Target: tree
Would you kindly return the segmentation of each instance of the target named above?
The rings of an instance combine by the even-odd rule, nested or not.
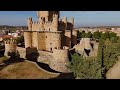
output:
[[[92,34],[89,30],[88,34],[87,32],[85,37],[88,38],[92,38]]]
[[[81,38],[85,38],[86,35],[85,31],[82,31],[81,34]]]
[[[117,37],[117,34],[113,32],[111,32],[110,31],[109,36],[110,39],[114,37]]]
[[[101,35],[102,33],[98,31],[97,31],[93,33],[92,38],[96,39],[100,39],[101,37]]]
[[[118,41],[119,37],[117,36],[115,37],[111,37],[111,39],[110,39],[112,43],[116,43]]]
[[[20,36],[22,37],[17,37],[16,39],[17,43],[21,43],[24,42],[24,36]]]
[[[81,32],[79,30],[77,33],[77,37],[80,38],[81,38]]]
[[[108,37],[109,39],[109,32],[106,32],[101,35],[101,39],[106,40]]]
[[[70,62],[70,66],[69,67],[73,73],[74,73],[75,77],[82,79],[101,79],[101,67],[100,62],[99,62],[94,58],[93,57],[89,58],[84,58],[81,56],[79,56],[76,52],[73,56],[72,54],[72,61]]]
[[[120,39],[116,40],[117,41],[113,43],[108,37],[106,40],[102,39],[100,39],[98,50],[98,54],[97,59],[99,61],[101,61],[102,70],[104,70],[102,72],[104,73],[104,77],[107,75],[105,75],[108,70],[115,64],[118,59],[117,58],[120,54]]]

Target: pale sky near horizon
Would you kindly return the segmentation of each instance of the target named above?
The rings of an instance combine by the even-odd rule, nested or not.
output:
[[[120,26],[120,11],[60,11],[60,17],[64,17],[64,16],[68,17],[68,21],[69,21],[70,17],[74,17],[75,19],[75,26],[97,26],[95,25],[100,26],[104,26],[111,25]],[[33,21],[36,21],[37,20],[36,11],[0,11],[0,25],[15,25],[19,26],[23,25],[27,25],[27,17],[31,16],[32,18],[33,16]]]

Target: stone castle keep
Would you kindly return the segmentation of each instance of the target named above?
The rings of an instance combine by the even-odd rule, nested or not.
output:
[[[24,33],[25,41],[25,45],[26,49],[28,47],[37,47],[38,50],[51,51],[52,53],[54,49],[64,49],[64,46],[70,48],[77,44],[77,33],[74,29],[73,31],[74,22],[74,18],[71,18],[69,23],[68,21],[67,23],[67,19],[65,16],[63,19],[59,19],[59,11],[38,11],[37,14],[38,20],[37,22],[33,22],[31,17],[28,18],[28,31],[25,31]]]
[[[28,20],[28,30],[24,31],[24,34],[25,48],[20,47],[16,47],[15,44],[8,43],[11,44],[10,47],[6,41],[5,46],[6,50],[5,55],[7,56],[6,52],[11,51],[15,52],[18,51],[20,55],[20,57],[25,58],[28,53],[30,54],[31,53],[35,51],[35,50],[32,49],[28,51],[28,48],[36,48],[39,54],[38,61],[39,62],[46,60],[47,60],[47,64],[54,70],[61,72],[67,72],[68,70],[66,66],[69,61],[69,49],[73,47],[77,44],[77,30],[73,30],[74,22],[74,18],[72,17],[69,22],[68,22],[66,17],[65,17],[61,19],[59,18],[60,16],[59,11],[37,11],[37,13],[38,21],[34,22],[33,23],[32,17],[29,17]],[[11,42],[10,40],[9,42]],[[13,48],[14,47],[16,48]]]

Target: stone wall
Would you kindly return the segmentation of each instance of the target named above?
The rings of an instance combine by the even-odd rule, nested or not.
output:
[[[28,30],[32,31],[32,17],[28,17]]]
[[[24,34],[25,48],[33,46],[32,45],[32,32],[30,31],[25,31]]]
[[[42,28],[43,24],[38,22],[33,22],[32,25],[32,31],[36,31],[44,29]]]
[[[39,56],[37,60],[39,62],[45,63],[49,65],[51,61],[53,58],[53,53],[44,51],[40,51],[39,49],[38,54],[39,52]]]
[[[71,43],[72,47],[75,45],[77,45],[77,32],[79,31],[75,30],[72,30],[72,34]]]
[[[38,33],[38,39],[39,37],[38,42],[38,50],[44,50],[49,51],[53,51],[54,48],[58,49],[56,48],[61,48],[61,32],[42,32],[42,31]]]
[[[46,33],[42,32],[38,32],[37,36],[38,40],[38,50],[46,50],[46,41],[45,43],[46,37],[48,38],[50,38],[46,36]]]
[[[45,70],[40,67],[39,66],[37,63],[30,61],[26,60],[25,62],[28,62],[33,64],[37,67],[39,67],[37,68],[49,74],[56,75],[56,77],[60,75],[60,73],[56,73],[50,72],[46,70]]]
[[[64,43],[63,45],[68,47],[71,48],[71,30],[65,30],[64,40],[63,44]]]
[[[84,38],[84,41],[85,49],[89,50],[93,50],[92,49],[90,42],[90,38]]]
[[[61,72],[69,72],[69,68],[68,70],[67,66],[69,62],[69,57],[68,53],[69,53],[68,49],[54,49],[53,52],[53,58],[50,63],[50,67],[54,70]]]
[[[5,53],[4,54],[5,56],[9,56],[9,54],[15,52],[16,53],[17,44],[16,41],[11,39],[12,40],[6,40],[5,43]]]
[[[97,55],[98,47],[99,43],[95,41],[91,41],[90,38],[81,38],[80,43],[79,43],[72,48],[75,48],[75,51],[85,57],[91,56],[96,57]]]
[[[26,48],[18,47],[17,46],[17,50],[20,56],[20,58],[24,58],[25,60],[26,56]]]
[[[77,40],[76,35],[77,35],[76,31],[73,30],[74,22],[74,18],[71,18],[69,23],[68,21],[67,23],[67,19],[66,17],[61,19],[61,21],[59,21],[59,11],[39,11],[37,12],[38,20],[39,21],[33,22],[31,17],[29,18],[28,19],[28,29],[33,32],[31,32],[27,31],[29,32],[24,32],[25,40],[25,45],[26,49],[28,47],[37,47],[38,50],[42,50],[51,51],[55,48],[57,49],[58,48],[62,48],[62,46],[66,46],[70,48],[71,48],[71,42],[74,46],[77,42]],[[58,31],[61,31],[61,33],[58,33]],[[73,31],[73,32],[71,31],[72,29]],[[31,29],[32,27],[32,31]],[[38,32],[39,30],[39,34]]]
[[[44,51],[40,51],[39,49],[38,53],[39,51],[39,56],[37,60],[39,62],[45,63],[49,65],[51,69],[56,70],[54,71],[65,72],[69,72],[69,69],[65,66],[68,65],[69,61],[69,57],[68,53],[69,53],[68,49],[55,49],[54,48],[53,53]]]
[[[32,47],[36,47],[37,48],[38,47],[38,43],[37,32],[32,32]]]

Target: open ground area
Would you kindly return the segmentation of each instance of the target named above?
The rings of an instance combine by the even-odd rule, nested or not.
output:
[[[41,69],[36,65],[33,63],[26,61],[21,62],[13,63],[11,64],[1,68],[0,73],[0,79],[47,79],[54,78],[58,76],[59,76],[59,74],[55,74],[51,73],[48,72],[43,70],[44,69]],[[1,63],[7,58],[3,57],[1,58],[0,59],[1,59],[0,62]]]

